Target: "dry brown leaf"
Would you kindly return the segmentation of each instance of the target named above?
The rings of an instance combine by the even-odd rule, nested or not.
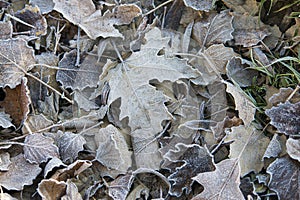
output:
[[[60,198],[65,194],[67,185],[65,182],[54,180],[56,179],[44,179],[39,183],[37,191],[42,198],[44,200],[56,200]]]
[[[81,195],[78,191],[78,189],[75,183],[74,183],[69,179],[68,178],[66,185],[67,183],[66,191],[66,195],[62,196],[61,199],[62,200],[82,200],[82,196]]]
[[[286,148],[287,152],[291,158],[292,158],[299,161],[300,163],[300,140],[298,139],[289,138],[286,143]]]
[[[23,150],[24,150],[24,155],[26,159],[29,163],[39,164],[43,162],[45,162],[50,158],[57,157],[59,156],[58,147],[52,143],[55,141],[52,138],[46,137],[41,134],[30,134],[25,138]]]
[[[133,4],[127,4],[115,6],[112,12],[108,10],[103,15],[101,10],[96,10],[95,6],[92,0],[88,0],[83,2],[79,0],[71,0],[67,1],[59,0],[54,0],[55,5],[53,9],[63,14],[66,19],[83,29],[90,38],[95,39],[100,36],[105,38],[108,37],[122,37],[122,34],[113,26],[116,25],[130,24],[134,17],[141,15],[141,9],[137,6]]]
[[[228,82],[225,82],[227,86],[226,92],[230,93],[234,98],[236,109],[237,110],[239,111],[239,118],[240,118],[245,122],[243,123],[247,126],[254,120],[254,116],[256,111],[256,109],[252,102],[248,99],[241,89],[236,86],[235,86]]]
[[[63,167],[67,167],[59,158],[55,157],[53,157],[46,165],[44,169],[44,178],[46,178],[50,172],[51,174],[52,170],[53,172],[55,168]]]
[[[227,7],[231,9],[237,13],[253,15],[253,16],[257,13],[259,9],[258,2],[255,0],[222,0],[225,4]]]
[[[17,39],[4,40],[0,40],[0,87],[10,86],[8,87],[14,88],[21,83],[22,78],[28,70],[32,69],[31,64],[35,64],[34,53],[33,49],[27,45],[26,41],[22,39],[17,38]]]
[[[293,92],[295,90],[293,89],[289,87],[290,88],[280,88],[278,93],[273,94],[268,100],[273,106],[277,106],[280,103],[284,103],[289,97]],[[300,93],[298,92],[293,95],[293,96],[289,101],[292,103],[296,103],[300,101]]]
[[[7,88],[4,89],[5,93],[5,98],[0,104],[5,110],[5,112],[9,114],[13,120],[13,123],[17,128],[25,122],[29,113],[29,108],[30,102],[29,91],[27,85],[27,79],[23,76],[21,85],[19,85],[13,89]]]
[[[258,130],[252,125],[246,127],[243,125],[239,125],[241,126],[231,128],[231,131],[227,130],[225,131],[227,135],[224,142],[234,142],[230,144],[230,151],[229,158],[237,158],[241,169],[241,175],[242,177],[253,171],[257,173],[262,169],[264,165],[263,161],[263,157],[266,150],[270,141],[268,137],[264,136],[262,132]]]
[[[36,177],[42,170],[37,164],[31,164],[26,161],[23,154],[20,154],[16,156],[11,158],[11,163],[9,167],[7,172],[0,172],[0,185],[8,190],[19,190],[17,191],[23,190],[24,186],[27,185],[31,185]]]
[[[239,188],[240,180],[240,168],[238,163],[238,159],[226,159],[215,165],[217,170],[210,172],[200,173],[192,179],[204,186],[204,191],[198,195],[191,200],[196,200],[219,199],[226,199],[230,198],[232,200],[240,200],[245,198]]]

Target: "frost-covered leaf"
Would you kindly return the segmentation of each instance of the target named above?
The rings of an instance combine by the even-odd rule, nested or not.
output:
[[[234,29],[233,36],[235,41],[235,45],[241,45],[245,47],[250,47],[255,45],[262,41],[266,36],[270,35],[269,31],[266,25],[265,25],[261,22],[260,21],[258,17],[255,17],[247,15],[238,15],[236,14],[233,21],[233,25]]]
[[[47,119],[44,115],[40,114],[38,115],[29,115],[26,122],[28,127],[29,127],[32,132],[38,132],[38,131],[46,128],[54,124],[53,123],[53,122]],[[24,134],[28,133],[28,131],[24,126],[22,130]]]
[[[300,171],[299,164],[298,162],[293,160],[288,157],[281,157],[283,158],[278,158],[268,167],[267,171],[271,176],[270,182],[269,183],[269,187],[276,192],[281,200],[290,199],[299,199],[300,197],[299,187],[300,175]]]
[[[61,200],[82,200],[82,196],[81,195],[78,191],[78,189],[75,183],[74,183],[69,179],[68,178],[66,185],[67,183],[66,194],[67,195],[62,196]]]
[[[278,131],[287,135],[291,135],[300,134],[300,123],[299,125],[300,117],[300,102],[293,104],[289,102],[284,102],[286,103],[282,103],[275,107],[275,106],[270,109],[266,110],[265,114],[270,117],[271,121],[270,123],[278,129]]]
[[[39,164],[43,162],[45,162],[50,158],[57,157],[59,156],[58,147],[52,143],[54,143],[54,141],[52,138],[43,136],[42,134],[30,134],[25,138],[23,150],[24,150],[24,155],[27,161],[31,163]]]
[[[75,66],[76,62],[76,57],[77,53],[76,50],[72,50],[64,55],[63,59],[60,61],[58,65],[61,69],[57,71],[56,77],[57,81],[58,81],[62,84],[64,88],[78,89],[81,90],[87,87],[96,87],[99,77],[100,74],[102,69],[99,63],[97,63],[97,58],[94,56],[90,56],[82,57],[82,62],[80,66],[80,67]]]
[[[17,191],[23,190],[24,186],[27,185],[31,185],[36,177],[42,170],[37,164],[31,164],[26,161],[23,154],[19,154],[11,159],[11,163],[7,172],[0,172],[0,185],[8,190],[19,190]]]
[[[7,152],[2,152],[4,153],[0,153],[0,171],[8,171],[9,169],[9,167],[11,163],[10,158],[10,154]]]
[[[18,200],[18,199],[13,197],[7,193],[1,193],[1,199],[6,200]]]
[[[215,1],[211,0],[205,0],[201,1],[195,0],[184,0],[185,5],[188,7],[190,7],[196,10],[207,11],[211,10],[213,7],[213,2]]]
[[[213,44],[221,44],[232,39],[233,39],[232,33],[234,30],[232,26],[232,21],[233,17],[231,15],[228,10],[224,11],[223,11],[219,14],[210,13],[208,19],[200,21],[194,24],[193,33],[193,35],[201,47],[208,47],[212,45]]]
[[[9,114],[13,120],[13,124],[18,128],[27,118],[28,113],[29,115],[29,108],[30,102],[29,91],[27,85],[27,80],[24,76],[22,79],[22,83],[13,89],[8,88],[8,87],[4,89],[5,94],[5,98],[4,101],[0,102],[0,106],[2,106],[7,114]]]
[[[258,71],[249,69],[249,68],[252,64],[248,61],[239,57],[238,58],[234,57],[235,58],[230,59],[226,66],[227,76],[241,87],[246,87],[251,86],[255,77],[258,76]]]
[[[0,126],[3,128],[15,127],[14,126],[11,121],[13,120],[9,117],[11,116],[9,115],[4,112],[0,112]]]
[[[227,7],[231,9],[237,13],[241,13],[242,14],[246,13],[251,15],[253,16],[257,13],[259,8],[258,3],[256,0],[222,0],[225,4]]]
[[[115,200],[119,200],[126,199],[126,197],[128,194],[130,190],[131,186],[133,182],[134,176],[131,174],[127,174],[123,176],[120,176],[114,180],[110,183],[108,191],[109,191],[109,196]]]
[[[284,103],[289,97],[293,92],[295,90],[293,89],[289,87],[290,88],[280,88],[278,93],[273,94],[268,100],[273,106],[277,106],[280,103]],[[300,101],[300,93],[295,93],[291,99],[289,101],[292,103],[296,103]]]
[[[59,158],[55,157],[53,157],[46,165],[44,169],[44,177],[45,179],[48,175],[50,173],[55,169],[53,168],[66,167],[67,167]]]
[[[18,38],[16,39],[0,40],[0,87],[10,86],[10,88],[14,88],[21,83],[22,78],[25,74],[24,73],[31,69],[30,65],[35,64],[34,53],[33,49],[27,45],[26,41],[22,39]]]
[[[253,170],[256,174],[263,168],[264,164],[262,160],[269,143],[269,138],[263,135],[261,131],[257,130],[254,126],[251,125],[247,127],[243,125],[239,125],[241,126],[231,128],[231,131],[227,130],[226,131],[227,136],[224,142],[229,142],[234,141],[230,145],[230,151],[229,158],[237,158],[239,162],[241,169],[241,176],[244,176]]]
[[[226,199],[230,198],[232,200],[239,200],[244,199],[243,195],[239,188],[240,180],[240,167],[237,159],[226,159],[215,165],[216,170],[211,172],[206,172],[197,174],[193,179],[199,183],[204,187],[204,191],[198,195],[191,200],[222,199]]]
[[[77,90],[74,91],[74,101],[77,103],[78,107],[86,111],[94,110],[99,108],[99,106],[96,101],[97,100],[92,98],[92,92],[96,89],[90,88],[85,88],[85,89],[81,91]]]
[[[112,12],[108,10],[102,15],[102,10],[97,10],[92,0],[88,0],[83,2],[79,0],[71,0],[67,1],[61,0],[54,0],[55,5],[53,9],[63,14],[66,19],[83,29],[90,38],[95,39],[100,36],[105,37],[122,37],[122,35],[113,25],[119,25],[128,24],[137,16],[141,15],[141,9],[137,6],[133,4],[127,4],[115,6]]]
[[[18,32],[26,31],[30,31],[30,34],[37,36],[45,35],[47,32],[47,22],[44,16],[41,15],[39,8],[35,6],[35,7],[27,5],[25,5],[25,8],[21,10],[19,10],[13,15],[18,18],[24,22],[29,24],[33,26],[34,27],[30,27],[21,23],[18,23],[14,26],[17,27]]]
[[[289,138],[286,143],[286,148],[287,152],[291,158],[292,158],[299,161],[300,163],[300,140],[298,139]]]
[[[149,84],[150,80],[155,79],[161,82],[165,80],[175,81],[181,78],[191,78],[196,77],[200,74],[185,62],[187,61],[176,58],[167,58],[163,55],[157,55],[159,51],[167,42],[166,38],[161,38],[159,29],[155,28],[146,34],[147,43],[143,46],[141,51],[135,52],[127,59],[122,63],[116,66],[108,63],[101,76],[100,80],[103,84],[106,80],[108,82],[111,90],[108,99],[108,105],[121,97],[121,106],[120,120],[129,116],[129,125],[132,131],[133,143],[133,148],[137,150],[142,148],[146,148],[137,154],[140,158],[136,159],[137,165],[147,167],[152,166],[157,168],[159,164],[159,158],[156,162],[151,161],[155,155],[151,152],[158,153],[158,146],[155,140],[147,145],[149,141],[153,140],[154,135],[158,133],[162,130],[162,121],[170,118],[169,114],[164,104],[167,99],[162,92],[158,91],[154,87]],[[153,38],[153,31],[156,35],[156,38]],[[143,143],[140,141],[146,141]]]
[[[54,7],[54,3],[53,0],[30,0],[29,3],[33,5],[38,6],[42,14],[46,14],[52,11]]]
[[[94,137],[99,146],[98,147],[96,154],[96,160],[108,168],[111,169],[120,170],[118,171],[126,172],[128,168],[132,165],[131,161],[131,157],[132,153],[128,150],[128,147],[125,139],[121,132],[115,127],[111,125],[109,125],[105,128],[100,129],[98,134]]]
[[[274,135],[267,148],[264,154],[263,158],[275,158],[279,156],[280,154],[284,154],[286,150],[285,143],[286,145],[286,139],[285,135],[279,136],[278,134],[274,134]]]
[[[59,148],[59,152],[61,157],[64,162],[68,160],[72,161],[76,159],[78,157],[78,153],[84,149],[83,146],[86,142],[84,138],[79,134],[75,134],[71,132],[64,132],[58,131],[59,136],[56,142]]]
[[[0,21],[0,39],[2,40],[7,39],[11,39],[12,37],[12,32],[13,32],[12,30],[13,26],[12,28],[12,23],[10,21],[6,22],[4,21]]]
[[[56,179],[44,179],[39,183],[38,188],[37,190],[39,194],[43,199],[52,200],[56,200],[62,197],[62,195],[64,195],[66,191],[66,186],[68,185],[64,182],[55,180]]]
[[[175,170],[168,178],[171,183],[171,189],[169,193],[178,197],[180,196],[185,189],[188,195],[191,191],[191,186],[193,183],[192,177],[196,176],[197,174],[205,172],[214,170],[213,159],[212,161],[212,156],[207,149],[196,144],[186,145],[182,143],[178,143],[176,146],[176,150],[170,150],[165,156],[166,159],[168,159],[174,163],[181,164],[178,168],[177,166]]]

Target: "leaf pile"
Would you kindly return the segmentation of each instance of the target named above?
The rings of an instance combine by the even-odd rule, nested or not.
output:
[[[290,8],[288,2],[274,1],[258,2],[254,0],[241,1],[231,0],[214,1],[178,0],[165,2],[159,1],[125,1],[31,0],[27,1],[0,1],[1,16],[0,27],[0,175],[1,199],[112,199],[116,200],[127,199],[270,199],[299,199],[300,121],[299,86],[284,87],[276,82],[285,67],[300,81],[299,68],[300,60],[290,55],[299,53],[299,19],[294,19],[289,16],[300,9]],[[291,59],[292,67],[288,65],[285,59],[277,59],[273,56],[279,54]],[[276,12],[282,23],[277,23]],[[260,96],[259,102],[254,98]]]

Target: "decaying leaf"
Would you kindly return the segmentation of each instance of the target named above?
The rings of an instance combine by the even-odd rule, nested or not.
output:
[[[105,128],[100,129],[98,134],[95,136],[95,140],[98,144],[98,147],[95,159],[105,166],[110,169],[118,170],[123,173],[127,171],[128,168],[132,166],[131,157],[132,153],[128,150],[128,146],[123,135],[122,134],[117,128],[111,125],[109,125]]]
[[[171,189],[169,193],[178,197],[180,196],[185,189],[186,194],[189,194],[191,191],[191,186],[193,182],[191,178],[195,176],[200,173],[214,170],[213,159],[212,161],[212,156],[207,149],[196,144],[186,145],[182,143],[178,143],[176,146],[176,150],[172,150],[168,152],[164,157],[174,163],[182,164],[167,178],[171,181]]]
[[[53,157],[46,165],[44,169],[44,177],[45,179],[48,175],[50,173],[56,168],[63,167],[67,167],[59,158],[55,157]]]
[[[22,78],[28,70],[32,69],[31,64],[35,64],[34,53],[33,49],[27,45],[26,41],[17,37],[16,39],[0,40],[0,87],[10,86],[10,88],[14,88],[21,83]]]
[[[1,171],[0,173],[4,171],[8,171],[9,169],[9,167],[11,163],[10,158],[10,154],[7,152],[3,152],[5,153],[0,153],[0,171]]]
[[[253,16],[257,13],[259,9],[258,2],[255,0],[222,0],[225,4],[227,7],[231,9],[237,13],[241,13],[242,14],[246,13]]]
[[[270,117],[271,121],[270,123],[278,129],[278,131],[287,135],[293,135],[300,134],[300,127],[299,123],[300,119],[300,102],[293,104],[289,102],[284,102],[286,103],[282,103],[275,107],[275,106],[270,109],[266,110],[265,114]]]
[[[127,59],[122,63],[116,66],[112,64],[107,64],[99,80],[103,83],[107,81],[110,87],[110,91],[108,99],[109,104],[121,97],[121,106],[120,120],[129,116],[129,125],[132,131],[133,143],[133,147],[136,151],[135,152],[136,159],[137,165],[147,167],[151,166],[157,169],[161,158],[154,162],[152,160],[158,152],[158,146],[156,141],[152,142],[154,135],[162,131],[162,121],[170,118],[169,114],[164,104],[167,99],[162,92],[156,90],[153,86],[149,85],[150,80],[155,79],[161,82],[165,80],[175,81],[181,78],[190,78],[199,76],[197,71],[193,69],[183,60],[176,58],[167,58],[163,55],[157,55],[159,51],[168,40],[157,36],[161,34],[157,27],[146,34],[148,41],[142,48],[141,52],[135,52]],[[153,38],[153,33],[156,33],[156,38]]]
[[[291,158],[292,158],[299,161],[300,163],[300,143],[299,139],[297,139],[289,138],[286,143],[286,146],[287,152]]]
[[[213,2],[215,1],[211,0],[198,1],[196,0],[184,0],[185,5],[188,7],[190,7],[196,10],[208,11],[212,9],[213,7]]]
[[[74,183],[69,179],[68,181],[67,179],[66,195],[62,196],[61,200],[82,200],[82,196],[81,195],[78,191],[78,189],[75,183]]]
[[[231,94],[234,98],[236,109],[237,110],[239,111],[239,117],[243,120],[245,125],[247,126],[248,125],[254,120],[254,116],[256,111],[256,109],[252,102],[248,99],[241,89],[235,86],[228,82],[225,82],[227,86],[227,87],[226,91]]]
[[[286,151],[286,139],[285,135],[280,136],[277,134],[275,134],[269,144],[264,154],[263,158],[275,158],[279,156],[280,154],[284,154]]]
[[[54,180],[56,179],[44,179],[39,183],[37,191],[42,198],[44,200],[56,200],[60,198],[65,194],[67,185],[65,182]]]
[[[64,132],[58,131],[59,136],[56,142],[59,148],[59,152],[61,157],[64,162],[68,160],[72,161],[78,157],[78,153],[84,149],[83,146],[86,142],[84,138],[79,134],[75,134],[71,132]]]
[[[3,128],[15,127],[14,126],[11,121],[13,120],[9,117],[11,116],[9,115],[4,112],[0,112],[0,126]]]
[[[53,9],[63,14],[66,19],[83,29],[90,38],[95,39],[100,36],[105,37],[122,37],[122,35],[113,25],[118,25],[129,24],[133,19],[135,17],[141,14],[141,9],[137,6],[133,4],[128,4],[120,5],[115,7],[112,12],[107,11],[102,15],[101,10],[96,10],[95,6],[92,0],[88,0],[83,3],[79,0],[71,0],[67,1],[59,0],[54,0],[55,5]]]
[[[26,161],[23,154],[20,154],[16,156],[11,158],[11,164],[10,164],[7,172],[0,172],[0,185],[8,190],[17,190],[19,191],[23,189],[25,185],[31,185],[36,177],[42,170],[37,164],[31,164]]]
[[[243,125],[239,125],[241,126],[231,128],[231,131],[227,130],[226,131],[227,136],[224,142],[229,142],[234,141],[230,145],[230,153],[229,158],[237,158],[239,162],[241,169],[241,176],[244,176],[250,172],[253,171],[256,173],[260,171],[263,168],[264,164],[262,160],[269,143],[269,138],[263,135],[263,133],[255,128],[255,127],[251,125],[247,127]]]
[[[216,169],[215,171],[209,172],[200,173],[192,179],[204,186],[204,191],[198,195],[191,200],[217,199],[227,199],[229,198],[233,200],[239,200],[244,199],[243,195],[239,188],[240,180],[240,168],[239,164],[238,159],[226,159],[215,165]]]
[[[93,56],[86,56],[83,60],[80,66],[81,67],[75,66],[76,62],[76,56],[77,54],[76,49],[65,54],[63,58],[59,63],[58,65],[61,69],[57,71],[56,80],[58,81],[66,88],[77,89],[81,90],[87,87],[96,87],[99,77],[102,68],[100,67],[99,62],[97,65],[97,58]]]
[[[45,162],[50,158],[57,157],[59,156],[58,147],[52,143],[55,141],[52,138],[43,136],[42,134],[30,134],[25,138],[23,150],[24,150],[24,155],[27,161],[31,163],[38,164]]]
[[[5,98],[0,104],[5,110],[5,112],[9,114],[12,118],[13,120],[13,124],[17,127],[19,127],[25,121],[26,121],[29,110],[30,101],[29,92],[27,85],[27,80],[24,76],[22,79],[22,83],[13,89],[7,88],[4,89],[5,93]]]
[[[280,199],[284,200],[285,199],[299,199],[300,197],[299,188],[300,172],[299,163],[287,157],[281,157],[283,158],[278,158],[268,167],[267,171],[271,176],[270,182],[269,183],[269,187],[275,191],[278,195]]]
[[[234,30],[232,26],[232,23],[233,17],[229,12],[228,10],[224,11],[220,12],[222,13],[215,15],[217,14],[210,13],[209,18],[204,21],[200,21],[194,24],[193,33],[194,37],[202,48],[211,46],[213,44],[220,44],[224,43],[229,40],[233,39],[232,33]]]
[[[47,119],[44,115],[40,114],[38,115],[29,115],[26,122],[27,124],[27,125],[32,132],[39,132],[41,130],[46,128],[54,124],[53,123],[53,122]],[[28,133],[28,131],[24,126],[22,130],[24,134]]]
[[[293,92],[295,90],[291,88],[280,88],[278,93],[273,94],[268,100],[273,106],[277,106],[280,103],[284,103],[289,97]],[[297,93],[293,95],[293,96],[289,101],[292,103],[296,103],[300,101],[300,93]]]
[[[134,176],[131,174],[128,174],[120,176],[110,183],[109,188],[109,196],[115,200],[127,199],[126,198],[126,197],[128,194],[133,181]]]

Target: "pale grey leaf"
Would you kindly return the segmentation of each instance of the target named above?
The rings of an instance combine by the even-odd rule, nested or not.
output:
[[[4,112],[0,112],[0,126],[3,128],[16,127],[12,124],[12,120],[9,115]]]
[[[188,7],[190,7],[196,10],[207,11],[211,10],[213,8],[213,4],[214,0],[204,0],[200,1],[196,0],[184,0],[185,5]]]
[[[7,152],[2,152],[4,153],[0,153],[0,171],[8,171],[9,169],[9,167],[11,163],[10,158],[10,154]]]
[[[287,152],[291,158],[292,158],[299,161],[300,163],[300,140],[298,139],[288,138],[287,143],[286,141],[286,146]]]

